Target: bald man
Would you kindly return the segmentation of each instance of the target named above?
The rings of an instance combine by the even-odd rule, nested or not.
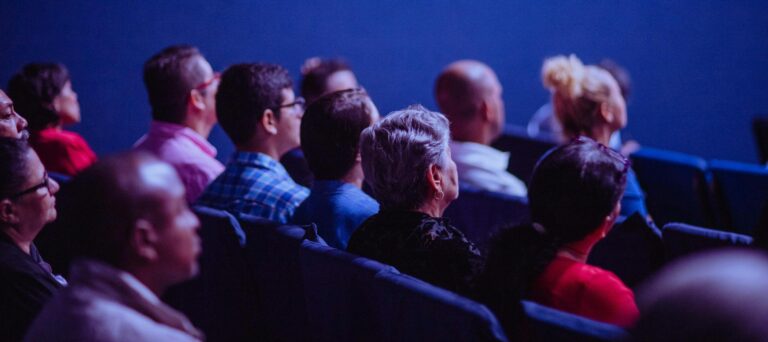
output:
[[[502,88],[496,75],[491,68],[481,62],[470,60],[461,60],[448,65],[437,78],[435,86],[435,94],[438,105],[451,123],[452,140],[451,144],[452,158],[456,162],[460,183],[477,189],[525,197],[527,190],[524,183],[507,171],[510,154],[497,150],[488,145],[502,132],[505,121],[504,103],[501,96]]]
[[[202,334],[181,314],[160,301],[159,296],[170,286],[191,278],[198,272],[197,258],[200,252],[200,240],[197,233],[199,221],[187,206],[184,186],[172,166],[146,153],[134,152],[104,159],[74,178],[70,184],[72,212],[81,214],[71,220],[78,230],[72,232],[73,255],[77,257],[70,270],[70,286],[60,292],[48,303],[32,325],[25,340],[32,341],[197,341],[203,339]]]
[[[4,137],[20,139],[26,139],[30,136],[27,130],[28,122],[15,111],[13,101],[0,89],[0,137]]]

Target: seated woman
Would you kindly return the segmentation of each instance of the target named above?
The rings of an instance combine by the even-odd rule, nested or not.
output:
[[[576,56],[572,55],[568,57],[558,56],[547,59],[544,63],[542,70],[542,76],[544,85],[551,90],[555,115],[562,128],[562,133],[566,141],[579,136],[587,136],[604,145],[609,146],[612,134],[625,127],[627,123],[626,103],[616,80],[605,69],[591,65],[585,66]],[[626,188],[622,201],[621,215],[626,217],[638,211],[643,217],[648,217],[644,196],[634,173],[631,169],[628,174]]]
[[[8,84],[8,94],[14,102],[16,109],[29,123],[29,129],[31,133],[30,141],[48,171],[72,176],[89,166],[96,161],[96,156],[84,139],[76,133],[63,130],[62,126],[81,122],[80,109],[77,94],[73,91],[69,74],[65,66],[55,63],[33,63],[27,65],[20,71],[12,77]]]
[[[626,326],[631,325],[638,315],[633,293],[613,273],[585,264],[592,247],[608,233],[619,214],[621,197],[626,181],[628,162],[618,153],[586,137],[580,137],[568,144],[555,148],[540,160],[531,178],[528,195],[532,223],[503,230],[495,237],[491,245],[485,270],[478,282],[478,295],[497,315],[508,330],[513,330],[520,321],[522,311],[520,299],[532,300],[541,304],[596,320]]]
[[[448,121],[442,114],[430,111],[419,105],[389,114],[386,118],[363,131],[360,138],[360,150],[364,176],[381,208],[379,212],[366,220],[351,236],[348,246],[350,252],[394,266],[401,272],[414,276],[441,287],[461,293],[466,293],[474,276],[481,266],[482,259],[477,248],[458,230],[441,217],[445,209],[458,195],[458,184],[456,166],[450,155]]]
[[[58,184],[48,176],[41,162],[32,148],[22,139],[0,138],[0,183],[0,280],[0,335],[2,340],[21,340],[28,327],[48,299],[60,288],[66,284],[63,278],[53,275],[49,265],[43,261],[33,242],[43,226],[56,218],[55,195],[59,188]]]

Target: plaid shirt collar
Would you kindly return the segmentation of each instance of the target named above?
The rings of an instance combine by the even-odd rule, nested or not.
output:
[[[235,151],[231,158],[230,162],[245,167],[251,167],[272,170],[280,176],[283,177],[290,177],[283,165],[266,154],[259,152]]]

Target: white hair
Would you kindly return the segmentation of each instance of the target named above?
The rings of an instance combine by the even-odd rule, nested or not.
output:
[[[400,209],[409,210],[418,208],[425,201],[428,187],[426,173],[431,165],[437,165],[442,168],[447,166],[448,158],[448,146],[450,138],[449,123],[443,114],[430,111],[420,105],[413,105],[403,110],[392,112],[386,118],[361,132],[360,149],[365,179],[372,189],[374,197],[378,200],[383,209]]]

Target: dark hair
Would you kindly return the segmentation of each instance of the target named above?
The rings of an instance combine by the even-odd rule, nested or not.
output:
[[[61,211],[60,220],[65,227],[74,227],[67,238],[72,258],[83,257],[96,259],[116,266],[120,266],[128,246],[128,241],[136,219],[146,217],[157,212],[158,203],[147,188],[139,174],[140,164],[159,160],[146,152],[133,151],[100,159],[97,163],[75,176],[67,186],[67,202]]]
[[[321,60],[315,65],[308,66],[302,73],[303,77],[301,81],[300,90],[301,94],[309,104],[321,96],[327,93],[327,81],[330,76],[337,72],[344,71],[352,71],[346,63],[346,62],[340,59],[324,59],[326,60]]]
[[[237,64],[226,69],[222,75],[216,98],[216,108],[219,124],[236,145],[246,142],[256,134],[256,127],[266,109],[272,109],[277,119],[279,120],[280,111],[275,109],[283,102],[282,89],[292,88],[292,82],[287,70],[278,65],[257,63],[255,64]]]
[[[21,188],[29,175],[28,174],[27,156],[31,149],[28,143],[25,139],[19,139],[4,137],[0,137],[0,174],[0,199],[9,197],[22,190]]]
[[[152,116],[154,120],[176,123],[182,122],[186,114],[186,106],[189,93],[195,86],[206,81],[203,71],[198,68],[194,68],[194,57],[204,58],[197,48],[189,45],[174,45],[166,48],[154,55],[144,63],[143,76],[144,82],[148,95],[149,102],[152,109]]]
[[[27,120],[31,131],[38,131],[57,124],[61,119],[53,107],[53,101],[61,92],[66,83],[70,80],[69,72],[63,64],[57,63],[31,63],[26,65],[8,81],[8,96],[14,101],[14,105],[21,116]]]
[[[580,137],[567,144],[555,148],[542,157],[536,166],[528,190],[528,196],[532,223],[503,229],[492,239],[485,271],[478,281],[478,294],[497,314],[507,327],[514,326],[521,316],[520,300],[525,298],[529,285],[549,264],[563,245],[581,240],[594,231],[613,210],[623,194],[629,165],[627,160],[616,152],[586,137]]]
[[[359,149],[360,133],[372,123],[372,107],[367,93],[361,88],[334,92],[320,97],[309,106],[301,121],[301,146],[310,168],[316,179],[325,180],[334,180],[342,178],[354,165]]]

